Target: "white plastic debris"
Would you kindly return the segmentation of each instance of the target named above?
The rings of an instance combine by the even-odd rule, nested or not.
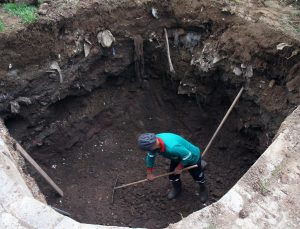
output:
[[[56,61],[53,61],[50,66],[51,71],[52,70],[56,70],[59,74],[60,79],[60,83],[63,83],[63,78],[62,74],[61,69]]]
[[[100,32],[99,32],[97,36],[98,42],[103,46],[101,47],[107,48],[111,46],[114,41],[115,43],[115,39],[111,32],[109,30],[105,30]]]
[[[277,50],[282,50],[286,47],[290,47],[293,46],[285,43],[281,43],[276,46]]]
[[[153,17],[157,19],[159,19],[158,12],[158,10],[156,8],[152,7],[151,12]]]
[[[85,42],[84,45],[84,54],[86,58],[90,53],[91,45],[89,43]]]
[[[234,67],[233,69],[233,73],[237,76],[241,76],[242,74],[242,70],[238,67]]]
[[[16,100],[17,102],[23,104],[28,105],[32,104],[32,102],[30,98],[26,97],[18,97]]]
[[[12,64],[10,63],[8,67],[10,71],[11,68],[12,70]]]

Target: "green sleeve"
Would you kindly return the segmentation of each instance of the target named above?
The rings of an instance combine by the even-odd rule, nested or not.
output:
[[[172,151],[176,153],[181,159],[181,163],[185,166],[191,164],[193,164],[193,156],[192,152],[185,148],[186,147],[180,146],[174,146],[172,149]]]
[[[156,154],[155,152],[149,151],[146,158],[146,162],[147,168],[153,168],[154,166],[154,165]]]

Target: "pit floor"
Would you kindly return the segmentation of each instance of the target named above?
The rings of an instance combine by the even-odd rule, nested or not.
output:
[[[145,154],[137,149],[136,139],[139,134],[145,132],[173,132],[183,136],[198,146],[203,150],[231,103],[230,99],[217,88],[209,104],[205,107],[197,105],[194,98],[177,95],[175,90],[165,88],[160,80],[149,80],[144,89],[138,88],[133,82],[127,82],[121,87],[112,83],[106,87],[100,88],[88,95],[79,97],[69,97],[50,107],[48,122],[57,127],[56,131],[43,140],[42,144],[37,144],[30,152],[34,158],[63,190],[65,197],[59,198],[43,180],[28,166],[28,170],[35,177],[49,204],[70,213],[72,218],[80,222],[108,225],[154,228],[162,228],[206,206],[199,201],[198,188],[188,173],[182,175],[183,189],[182,195],[175,200],[169,201],[166,197],[167,192],[170,188],[168,178],[164,178],[115,191],[113,204],[112,199],[113,187],[118,176],[118,185],[127,183],[146,178]],[[233,111],[204,159],[209,163],[205,173],[209,190],[209,200],[206,205],[215,202],[227,192],[257,159],[259,154],[255,149],[255,145],[240,134],[239,129],[238,113]],[[155,168],[155,174],[168,172],[169,163],[167,159],[157,157]],[[18,130],[12,123],[7,123],[8,127],[16,139],[19,135]],[[36,138],[26,140],[34,145],[40,141],[38,133]]]

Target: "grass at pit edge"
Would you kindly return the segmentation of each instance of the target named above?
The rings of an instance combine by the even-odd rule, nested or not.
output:
[[[0,18],[0,31],[1,33],[4,29],[4,24],[2,20]]]
[[[14,16],[20,17],[22,21],[22,22],[27,24],[32,23],[37,20],[37,8],[33,6],[29,6],[24,4],[8,3],[6,3],[2,5],[2,8],[8,13]]]

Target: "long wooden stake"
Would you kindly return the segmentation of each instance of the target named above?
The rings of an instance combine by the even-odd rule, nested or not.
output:
[[[170,70],[171,73],[175,74],[175,72],[171,59],[170,54],[170,50],[169,46],[168,37],[167,31],[168,30],[164,29],[166,42],[167,52],[168,61]]]
[[[235,105],[239,99],[244,89],[244,87],[242,87],[239,92],[232,104],[225,115],[218,127],[213,136],[206,147],[203,153],[202,152],[202,157],[204,156],[210,147],[213,141],[218,133],[222,127],[224,123],[228,117],[232,110]]]
[[[54,182],[45,172],[34,160],[23,148],[19,143],[16,143],[15,146],[16,150],[18,150],[24,157],[39,173],[55,190],[62,198],[63,196],[63,192]]]
[[[111,203],[114,204],[114,200],[115,188],[117,184],[118,180],[118,176],[117,175],[115,182],[112,195],[112,199]]]
[[[232,104],[225,115],[218,127],[211,139],[206,147],[206,148],[202,154],[202,158],[206,153],[207,151],[210,147],[213,141],[223,125],[235,105],[240,97],[244,89],[244,87],[242,87],[239,92]],[[126,187],[137,184],[149,181],[148,179],[144,179],[138,181],[122,185],[114,188],[115,189],[123,188]],[[155,177],[154,179],[167,176],[175,173],[175,171],[166,173],[156,176]],[[198,165],[192,165],[181,170],[183,171],[190,170],[190,169],[198,167]]]

